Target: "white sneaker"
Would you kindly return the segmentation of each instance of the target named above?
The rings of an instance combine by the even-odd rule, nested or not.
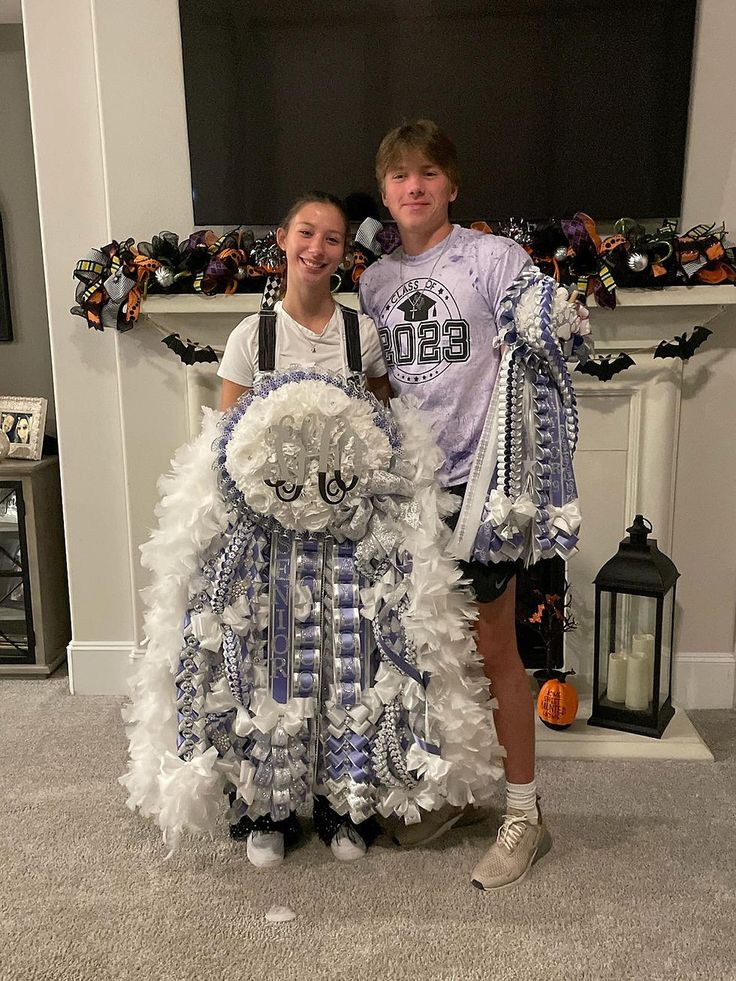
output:
[[[281,864],[284,859],[284,834],[277,832],[268,832],[254,831],[248,835],[246,849],[247,858],[252,865],[258,868],[273,868]]]
[[[501,892],[510,889],[525,879],[532,866],[550,850],[552,843],[551,837],[543,822],[540,808],[537,803],[538,823],[532,824],[525,812],[511,809],[504,817],[495,842],[481,859],[472,872],[471,881],[477,888],[487,891]]]
[[[362,858],[366,853],[367,847],[362,837],[353,827],[347,824],[343,824],[334,835],[330,843],[331,850],[336,859],[347,862]]]

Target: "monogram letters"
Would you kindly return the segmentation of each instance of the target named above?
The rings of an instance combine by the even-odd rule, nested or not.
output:
[[[310,461],[318,460],[318,488],[320,496],[326,503],[336,505],[343,501],[347,493],[355,487],[359,478],[365,471],[366,444],[341,418],[325,417],[318,413],[310,413],[304,417],[300,427],[296,427],[292,416],[285,416],[280,423],[270,428],[269,435],[273,440],[276,460],[264,482],[275,489],[277,497],[284,502],[295,501],[301,494],[305,485]],[[351,475],[349,479],[343,477],[341,467],[346,455],[352,456]]]

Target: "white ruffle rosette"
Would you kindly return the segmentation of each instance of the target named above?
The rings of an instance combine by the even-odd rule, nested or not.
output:
[[[284,528],[301,532],[322,532],[343,524],[345,518],[369,492],[370,473],[387,469],[393,455],[388,437],[375,423],[375,406],[368,401],[352,398],[341,388],[319,379],[288,383],[269,392],[266,398],[254,399],[233,429],[226,447],[226,468],[251,510],[275,519]],[[320,495],[318,475],[321,469],[331,480],[337,472],[351,485],[340,504],[329,503]],[[299,495],[291,500],[281,500],[266,482],[281,479],[302,485]]]

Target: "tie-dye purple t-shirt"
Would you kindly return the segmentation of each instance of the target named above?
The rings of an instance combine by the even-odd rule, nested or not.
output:
[[[527,253],[514,241],[454,225],[450,236],[419,256],[405,256],[400,248],[369,267],[360,278],[361,308],[377,323],[392,386],[396,393],[417,396],[446,459],[439,478],[446,487],[466,483],[496,381],[500,357],[492,342],[497,335],[500,302],[514,280],[531,261]]]

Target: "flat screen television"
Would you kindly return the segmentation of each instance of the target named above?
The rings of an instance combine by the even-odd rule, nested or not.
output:
[[[388,128],[413,118],[432,118],[450,134],[459,149],[462,185],[452,216],[456,220],[563,217],[581,209],[598,219],[675,217],[679,215],[686,140],[696,2],[623,0],[606,4],[593,0],[435,0],[420,3],[397,0],[282,0],[277,4],[239,0],[179,0],[195,220],[198,225],[276,224],[300,191],[322,188],[343,197],[358,192],[379,198],[373,173],[375,150]]]

